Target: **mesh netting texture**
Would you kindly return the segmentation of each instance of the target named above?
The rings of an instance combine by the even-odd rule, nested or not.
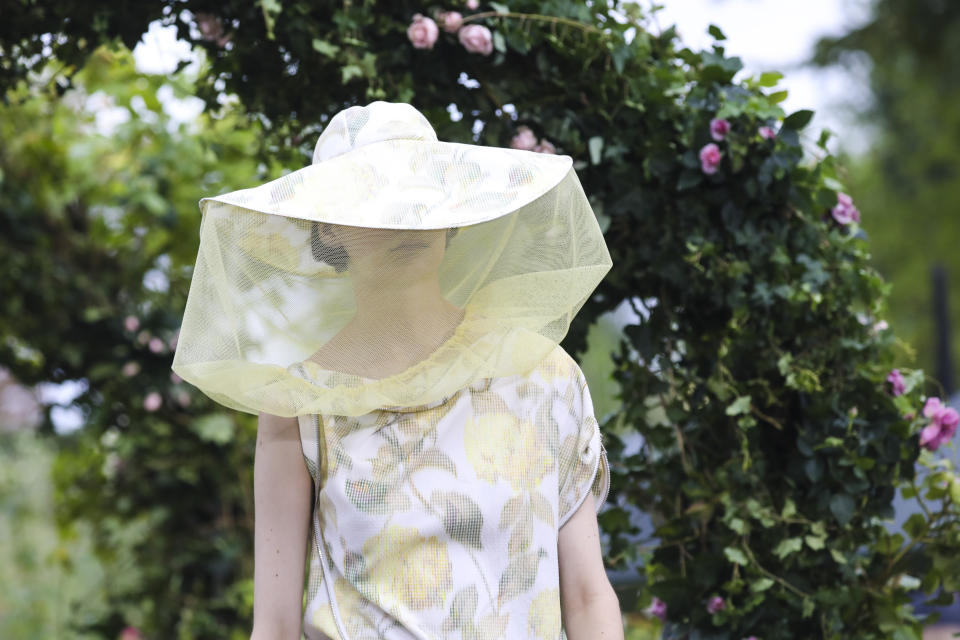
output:
[[[408,120],[372,117],[369,109],[351,108],[333,118],[318,143],[313,165],[266,184],[201,201],[200,245],[173,364],[173,371],[218,402],[241,411],[290,417],[317,413],[359,416],[375,409],[413,407],[440,401],[477,380],[528,372],[564,338],[571,320],[612,265],[599,225],[568,156],[440,142],[419,112],[405,104]]]

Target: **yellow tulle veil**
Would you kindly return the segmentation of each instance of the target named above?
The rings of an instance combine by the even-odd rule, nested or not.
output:
[[[412,410],[440,403],[463,387],[484,379],[528,372],[554,349],[567,332],[572,319],[612,266],[602,233],[569,156],[439,141],[429,121],[410,104],[379,101],[339,111],[323,128],[311,165],[260,186],[201,200],[200,244],[172,369],[217,402],[245,412],[293,416],[316,413],[355,416],[379,409]]]

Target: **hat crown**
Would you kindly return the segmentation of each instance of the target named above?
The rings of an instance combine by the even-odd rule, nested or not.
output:
[[[364,106],[353,106],[342,110],[333,116],[320,135],[314,150],[312,163],[316,164],[366,145],[387,140],[400,139],[419,140],[427,142],[438,142],[437,135],[428,120],[414,107],[406,103],[393,103],[381,101],[376,101]]]

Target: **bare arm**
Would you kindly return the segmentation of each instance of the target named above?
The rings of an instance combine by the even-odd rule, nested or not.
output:
[[[308,530],[311,511],[311,478],[303,460],[297,418],[286,418],[261,413],[259,417],[254,467],[255,534],[254,597],[254,616],[251,640],[301,640],[301,611]]]
[[[591,492],[575,513],[560,529],[558,543],[561,608],[564,626],[569,640],[603,639],[608,640],[623,640],[624,636],[622,617],[617,597],[604,571],[594,499]]]

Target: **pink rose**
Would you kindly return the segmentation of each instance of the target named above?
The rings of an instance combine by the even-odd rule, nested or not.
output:
[[[127,626],[121,633],[120,640],[142,640],[143,636],[139,629],[132,626]]]
[[[728,120],[715,118],[710,121],[710,129],[711,137],[716,141],[722,141],[727,133],[730,131],[730,124]]]
[[[468,10],[474,11],[478,9],[479,5],[479,4],[478,0],[466,0],[465,4]]]
[[[923,415],[927,418],[933,418],[945,408],[938,397],[929,397],[927,400],[923,409]]]
[[[154,337],[149,340],[148,347],[151,352],[158,354],[164,350],[165,346],[164,342],[158,337]]]
[[[126,377],[132,377],[136,375],[140,370],[140,364],[134,361],[129,361],[123,365],[121,370],[122,374]]]
[[[454,11],[439,11],[436,15],[444,31],[450,33],[454,33],[458,31],[462,25],[463,17],[461,13]]]
[[[860,214],[857,208],[853,205],[852,198],[848,195],[844,193],[838,193],[838,203],[831,211],[833,217],[839,224],[846,225],[852,222],[860,222]]]
[[[777,134],[772,127],[766,126],[762,126],[759,128],[759,132],[762,137],[766,139],[775,139]]]
[[[139,328],[139,321],[137,317],[132,315],[130,315],[125,318],[124,322],[124,326],[126,330],[132,333],[137,331]]]
[[[700,150],[699,156],[703,173],[710,175],[716,173],[722,158],[722,154],[718,146],[714,143],[709,143]]]
[[[514,149],[523,150],[533,150],[537,143],[537,138],[533,131],[528,127],[524,125],[520,125],[517,129],[510,142],[510,147]]]
[[[667,604],[657,597],[653,597],[652,602],[646,610],[647,614],[659,618],[662,622],[666,621]]]
[[[546,139],[542,138],[538,144],[532,150],[539,153],[556,154],[556,149],[554,145]]]
[[[437,39],[439,32],[437,25],[434,20],[419,13],[413,15],[413,20],[409,26],[407,32],[408,38],[415,48],[424,49],[432,49]]]
[[[919,444],[931,451],[935,451],[943,444],[948,441],[955,435],[960,419],[960,414],[954,409],[943,404],[939,398],[931,397],[926,402],[923,411],[924,416],[932,421],[923,428],[920,435]]]
[[[461,28],[457,34],[461,43],[468,52],[481,54],[487,56],[491,54],[493,50],[492,35],[490,31],[486,26],[475,24],[471,24]]]
[[[905,381],[898,369],[892,369],[885,380],[891,384],[891,392],[893,396],[899,396],[905,392]]]
[[[872,325],[871,331],[876,334],[889,328],[889,324],[885,320],[881,320]]]
[[[153,412],[159,409],[162,404],[162,397],[158,392],[152,391],[145,397],[143,405],[145,409],[150,412]]]
[[[709,600],[706,608],[709,614],[713,614],[717,613],[725,608],[725,602],[723,598],[718,596],[715,596]]]

